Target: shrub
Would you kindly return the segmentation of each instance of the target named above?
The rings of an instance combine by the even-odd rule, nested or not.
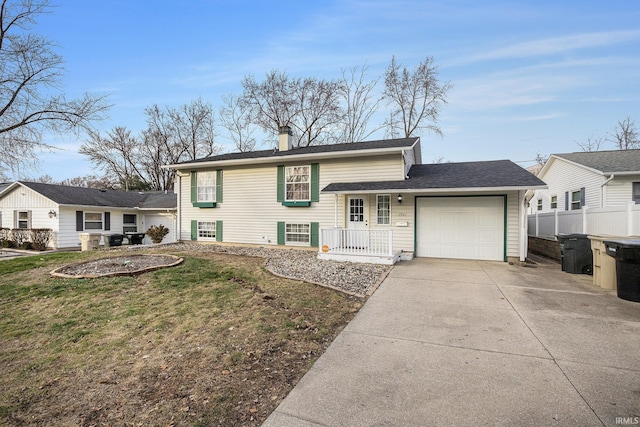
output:
[[[29,229],[12,229],[11,232],[16,247],[22,249],[28,249],[29,245],[29,241],[31,233]]]
[[[15,246],[15,242],[13,241],[13,237],[10,229],[8,228],[0,228],[0,247],[3,248],[10,248]]]
[[[53,231],[50,229],[31,229],[30,232],[31,233],[30,240],[34,249],[39,251],[43,251],[47,249],[48,245],[52,239],[53,235]]]
[[[169,231],[170,230],[162,225],[157,226],[153,225],[145,232],[149,236],[153,243],[160,243],[169,232]]]

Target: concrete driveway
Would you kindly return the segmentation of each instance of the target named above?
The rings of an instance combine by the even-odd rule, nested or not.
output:
[[[417,259],[397,264],[381,286],[266,422],[263,426],[415,426],[448,425],[607,426],[640,424],[640,304],[618,299],[613,291],[605,291],[593,286],[591,276],[562,273],[558,264],[546,261],[533,268],[493,262]]]

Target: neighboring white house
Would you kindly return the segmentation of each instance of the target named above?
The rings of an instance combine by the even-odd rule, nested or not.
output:
[[[546,187],[543,182],[511,161],[475,162],[421,165],[420,138],[410,138],[293,148],[289,128],[282,128],[278,149],[243,153],[230,153],[167,166],[177,171],[176,188],[178,195],[178,239],[186,240],[318,247],[320,257],[380,262],[394,262],[401,258],[408,259],[414,256],[498,260],[524,260],[526,256],[526,211],[524,197],[526,190]]]
[[[530,193],[529,215],[538,217],[539,235],[550,235],[569,232],[581,232],[595,234],[632,235],[640,224],[636,217],[640,212],[635,205],[640,203],[640,150],[618,150],[614,151],[580,152],[551,155],[538,175],[549,187]],[[536,230],[535,226],[530,226],[530,231],[533,235]],[[561,218],[552,220],[551,213]],[[551,227],[551,221],[556,223],[556,227]],[[530,216],[530,225],[533,221]]]
[[[161,192],[128,192],[105,189],[97,189],[18,181],[0,189],[0,228],[48,228],[53,230],[55,238],[49,245],[53,248],[70,248],[80,246],[79,234],[83,232],[106,234],[143,233],[152,225],[163,225],[171,231],[162,242],[171,242],[176,240],[176,194]],[[146,236],[143,243],[152,243]]]

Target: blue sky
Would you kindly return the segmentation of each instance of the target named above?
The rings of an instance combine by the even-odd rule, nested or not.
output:
[[[618,121],[628,116],[640,127],[640,1],[461,1],[439,2],[411,0],[345,1],[153,0],[112,0],[106,1],[54,0],[53,12],[40,18],[36,30],[57,42],[67,70],[62,86],[69,97],[87,92],[108,94],[112,106],[109,119],[97,125],[104,130],[123,125],[137,133],[145,127],[144,108],[153,104],[176,107],[200,97],[219,108],[222,94],[241,94],[241,77],[251,73],[260,81],[269,70],[285,71],[292,76],[339,77],[342,69],[368,64],[370,77],[381,76],[393,56],[409,69],[431,55],[439,66],[440,79],[454,84],[439,123],[445,137],[422,133],[423,162],[510,159],[529,167],[536,155],[581,150],[576,142],[612,131]],[[81,142],[70,136],[56,136],[50,141],[61,148],[57,153],[43,153],[41,169],[31,176],[49,174],[57,180],[95,173],[90,163],[76,152]],[[220,144],[228,143],[222,129],[219,133]]]

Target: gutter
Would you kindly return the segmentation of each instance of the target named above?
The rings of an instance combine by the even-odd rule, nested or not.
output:
[[[485,192],[508,191],[521,191],[542,189],[546,189],[549,187],[545,185],[543,186],[536,186],[532,187],[528,186],[524,187],[520,186],[504,187],[487,187],[445,188],[394,188],[390,188],[366,190],[348,190],[328,191],[322,190],[321,192],[325,194],[377,194],[383,192],[414,193],[454,193]]]
[[[615,174],[611,174],[601,185],[601,202],[600,206],[601,208],[605,207],[605,200],[604,202],[605,194],[605,187],[609,182],[615,178]]]

